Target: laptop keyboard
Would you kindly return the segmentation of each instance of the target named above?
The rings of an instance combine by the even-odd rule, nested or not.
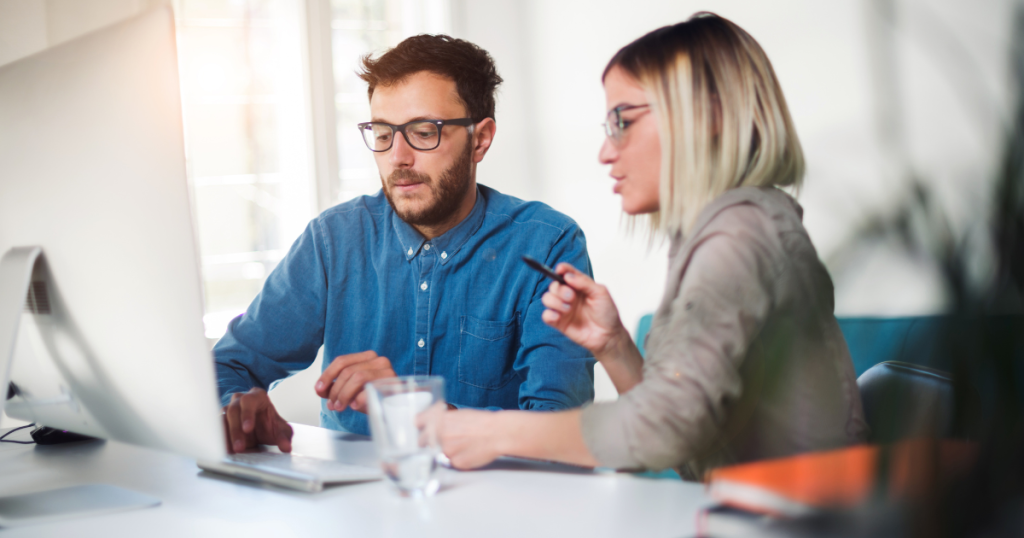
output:
[[[241,453],[228,456],[227,460],[240,465],[262,468],[269,470],[278,470],[321,478],[326,481],[350,479],[354,476],[371,476],[380,473],[379,469],[358,465],[348,464],[336,461],[272,452],[256,452],[254,453]]]

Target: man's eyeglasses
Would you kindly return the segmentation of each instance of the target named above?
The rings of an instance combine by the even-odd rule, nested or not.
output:
[[[471,127],[475,123],[471,117],[447,120],[416,120],[400,125],[395,125],[383,122],[366,122],[357,124],[366,146],[372,151],[377,152],[387,151],[392,147],[396,131],[401,133],[409,145],[414,149],[424,151],[436,149],[440,144],[442,128],[446,125],[454,125]]]
[[[605,133],[611,140],[617,144],[621,142],[624,135],[624,130],[635,120],[625,120],[622,116],[622,112],[638,109],[648,108],[650,104],[643,104],[641,105],[621,105],[608,112],[604,125]]]

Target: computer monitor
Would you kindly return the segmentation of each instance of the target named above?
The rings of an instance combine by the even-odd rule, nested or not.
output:
[[[158,448],[201,459],[219,459],[226,453],[211,351],[204,336],[202,287],[186,172],[173,14],[166,6],[0,68],[0,257],[0,381],[5,393],[7,368],[19,394],[5,405],[9,416],[88,435]],[[33,265],[32,247],[40,247],[42,255]]]

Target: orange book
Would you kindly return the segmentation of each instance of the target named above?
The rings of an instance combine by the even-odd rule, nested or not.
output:
[[[888,455],[888,484],[884,491],[888,498],[899,499],[924,495],[938,484],[969,469],[977,452],[977,445],[966,441],[917,439],[893,444],[888,451],[877,445],[860,445],[835,450],[802,454],[790,457],[723,467],[709,472],[706,481],[709,494],[724,505],[753,512],[779,516],[798,516],[820,509],[852,508],[866,501],[875,489],[879,473],[880,456]]]

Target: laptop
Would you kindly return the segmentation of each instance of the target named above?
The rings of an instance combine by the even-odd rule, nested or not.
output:
[[[286,488],[309,492],[319,492],[327,485],[378,480],[384,477],[380,468],[357,464],[317,458],[294,454],[286,454],[271,450],[233,454],[219,460],[198,460],[197,464],[203,470],[232,476],[237,478],[267,483]]]

